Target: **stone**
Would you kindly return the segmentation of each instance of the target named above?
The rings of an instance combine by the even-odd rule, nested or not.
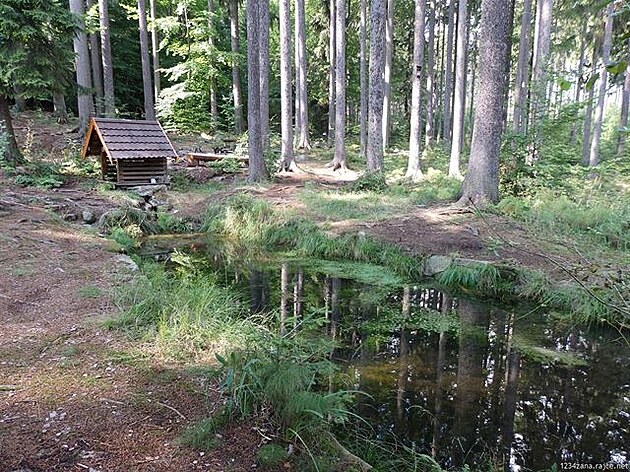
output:
[[[91,224],[95,222],[97,218],[96,219],[96,215],[92,212],[88,210],[84,210],[81,215],[82,215],[83,222],[87,224]]]
[[[447,256],[439,255],[430,255],[425,261],[423,269],[423,275],[428,276],[433,276],[444,271],[450,266],[453,261],[451,257]]]
[[[150,198],[157,193],[162,191],[166,191],[167,189],[166,185],[162,184],[157,185],[146,185],[142,186],[130,187],[129,190],[132,191],[141,197],[145,198]]]
[[[115,261],[127,267],[128,270],[132,272],[136,272],[138,269],[138,265],[127,255],[118,255],[114,257]]]

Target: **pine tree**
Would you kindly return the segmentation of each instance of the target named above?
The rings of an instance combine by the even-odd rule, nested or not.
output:
[[[16,142],[9,106],[9,102],[15,97],[16,85],[23,97],[33,97],[69,83],[67,74],[71,69],[73,58],[72,50],[68,45],[78,25],[76,19],[60,0],[3,0],[0,4],[0,68],[0,139],[0,157],[11,165],[19,164],[23,159]]]
[[[108,0],[98,0],[101,41],[102,67],[103,75],[104,97],[104,114],[108,117],[114,117],[116,113],[115,107],[114,84],[113,67],[112,60],[109,19]]]
[[[137,0],[138,13],[139,19],[139,34],[141,58],[143,85],[144,99],[145,119],[152,121],[156,120],[154,102],[154,92],[151,77],[151,68],[148,42],[149,44],[146,10],[146,4],[145,0]]]
[[[384,56],[382,52],[385,42],[385,27],[386,17],[384,0],[372,0],[370,7],[370,46],[369,79],[368,118],[367,159],[368,171],[374,172],[382,170],[383,164],[383,125],[382,127],[384,84],[383,73],[385,65]]]
[[[92,93],[92,84],[90,68],[90,60],[88,47],[87,36],[85,29],[85,9],[83,0],[70,0],[69,4],[71,12],[76,16],[80,26],[73,39],[73,46],[75,54],[75,63],[77,83],[79,126],[79,133],[82,137],[85,135],[89,121],[94,112],[94,105]]]
[[[506,51],[509,46],[508,30],[509,26],[509,0],[482,0],[481,11],[478,81],[479,82],[475,108],[475,127],[473,133],[468,169],[463,183],[460,203],[467,204],[471,201],[478,206],[498,201],[499,167],[499,155],[502,126],[504,89],[506,85],[505,64],[508,58]]]

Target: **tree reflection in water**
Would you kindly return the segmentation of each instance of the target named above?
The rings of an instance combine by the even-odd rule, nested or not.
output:
[[[372,423],[375,437],[384,438],[393,436],[420,452],[432,456],[445,467],[490,466],[497,470],[547,469],[562,462],[602,463],[630,461],[630,348],[605,332],[583,331],[557,323],[543,313],[522,316],[517,309],[446,294],[427,286],[382,287],[345,277],[338,273],[310,272],[307,266],[286,263],[269,270],[248,265],[246,270],[223,270],[227,283],[243,287],[242,293],[249,294],[249,305],[253,313],[279,309],[284,330],[293,315],[293,324],[314,315],[326,317],[324,334],[335,338],[340,345],[331,355],[347,368],[355,382],[352,387],[367,392],[371,397],[357,396],[357,413]]]

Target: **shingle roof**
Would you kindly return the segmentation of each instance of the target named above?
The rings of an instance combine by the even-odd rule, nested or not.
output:
[[[107,154],[110,159],[159,158],[176,158],[177,154],[164,131],[157,121],[132,120],[101,118],[92,118],[82,153],[85,157],[93,132],[97,134]]]

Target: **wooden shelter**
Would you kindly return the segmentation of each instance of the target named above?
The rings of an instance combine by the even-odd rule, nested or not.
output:
[[[156,121],[132,120],[101,118],[92,118],[86,136],[82,150],[82,157],[91,156],[99,156],[103,180],[114,182],[116,186],[123,187],[167,183],[167,159],[172,158],[177,158],[177,154],[160,124]]]

